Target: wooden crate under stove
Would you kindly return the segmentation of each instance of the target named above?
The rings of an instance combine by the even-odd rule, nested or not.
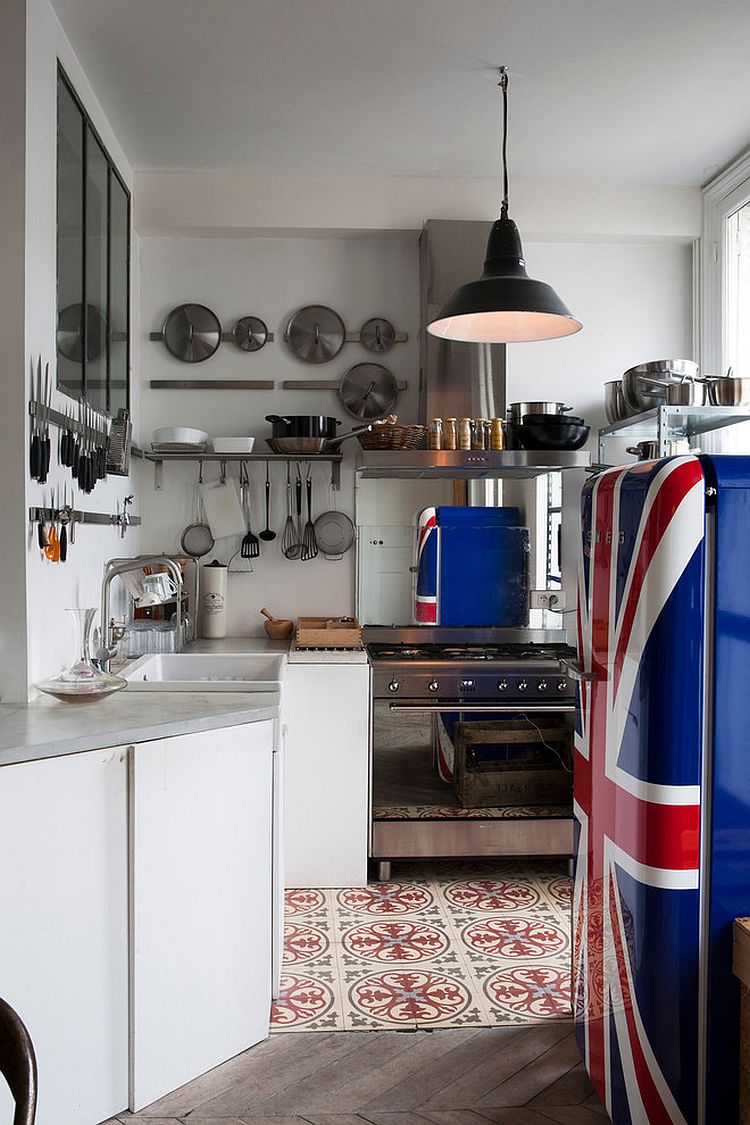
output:
[[[522,719],[495,721],[458,722],[454,734],[454,786],[461,805],[466,808],[493,806],[562,804],[570,795],[572,787],[570,726],[563,716],[540,716],[533,725]],[[506,757],[490,761],[472,762],[472,748],[480,746],[506,747]],[[558,753],[568,769],[564,768],[554,752]],[[553,750],[544,747],[546,741]]]

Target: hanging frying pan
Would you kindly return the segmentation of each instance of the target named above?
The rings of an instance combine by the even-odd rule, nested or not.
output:
[[[303,361],[314,364],[320,364],[330,361],[340,352],[345,340],[346,333],[344,323],[335,311],[327,306],[311,305],[299,309],[291,318],[288,324],[285,339],[292,351]]]
[[[237,320],[233,328],[232,333],[235,344],[244,351],[253,352],[261,349],[266,343],[268,339],[268,330],[266,324],[257,316],[244,316]]]
[[[387,320],[383,318],[371,318],[363,324],[359,334],[360,343],[369,351],[381,354],[389,350],[394,345],[396,334],[393,325]]]
[[[170,353],[183,362],[194,363],[205,361],[215,353],[221,341],[221,324],[215,313],[210,309],[200,304],[188,303],[176,307],[168,314],[162,329],[162,339]]]
[[[398,397],[398,384],[392,373],[382,365],[373,363],[364,363],[353,366],[343,377],[339,389],[340,400],[350,416],[368,421],[389,415]]]

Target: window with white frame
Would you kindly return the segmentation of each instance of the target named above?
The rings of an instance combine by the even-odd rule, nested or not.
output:
[[[704,373],[726,374],[730,368],[735,376],[750,378],[750,151],[743,155],[704,188],[703,229],[701,248],[701,365]],[[750,422],[702,436],[702,445],[709,452],[750,453]]]

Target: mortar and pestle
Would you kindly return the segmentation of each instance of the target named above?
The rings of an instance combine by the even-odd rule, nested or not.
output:
[[[266,608],[262,608],[260,612],[267,619],[264,623],[266,633],[269,638],[275,640],[286,640],[291,637],[293,630],[293,621],[288,619],[275,619],[271,613]]]

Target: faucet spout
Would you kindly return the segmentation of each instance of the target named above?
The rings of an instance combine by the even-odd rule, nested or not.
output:
[[[101,590],[100,628],[101,646],[97,656],[97,661],[104,670],[109,670],[110,661],[117,651],[112,623],[110,619],[110,598],[111,584],[116,577],[152,566],[165,566],[177,588],[175,622],[175,651],[180,651],[182,647],[182,607],[183,579],[181,566],[172,558],[165,555],[146,555],[132,558],[110,559],[106,564]]]

